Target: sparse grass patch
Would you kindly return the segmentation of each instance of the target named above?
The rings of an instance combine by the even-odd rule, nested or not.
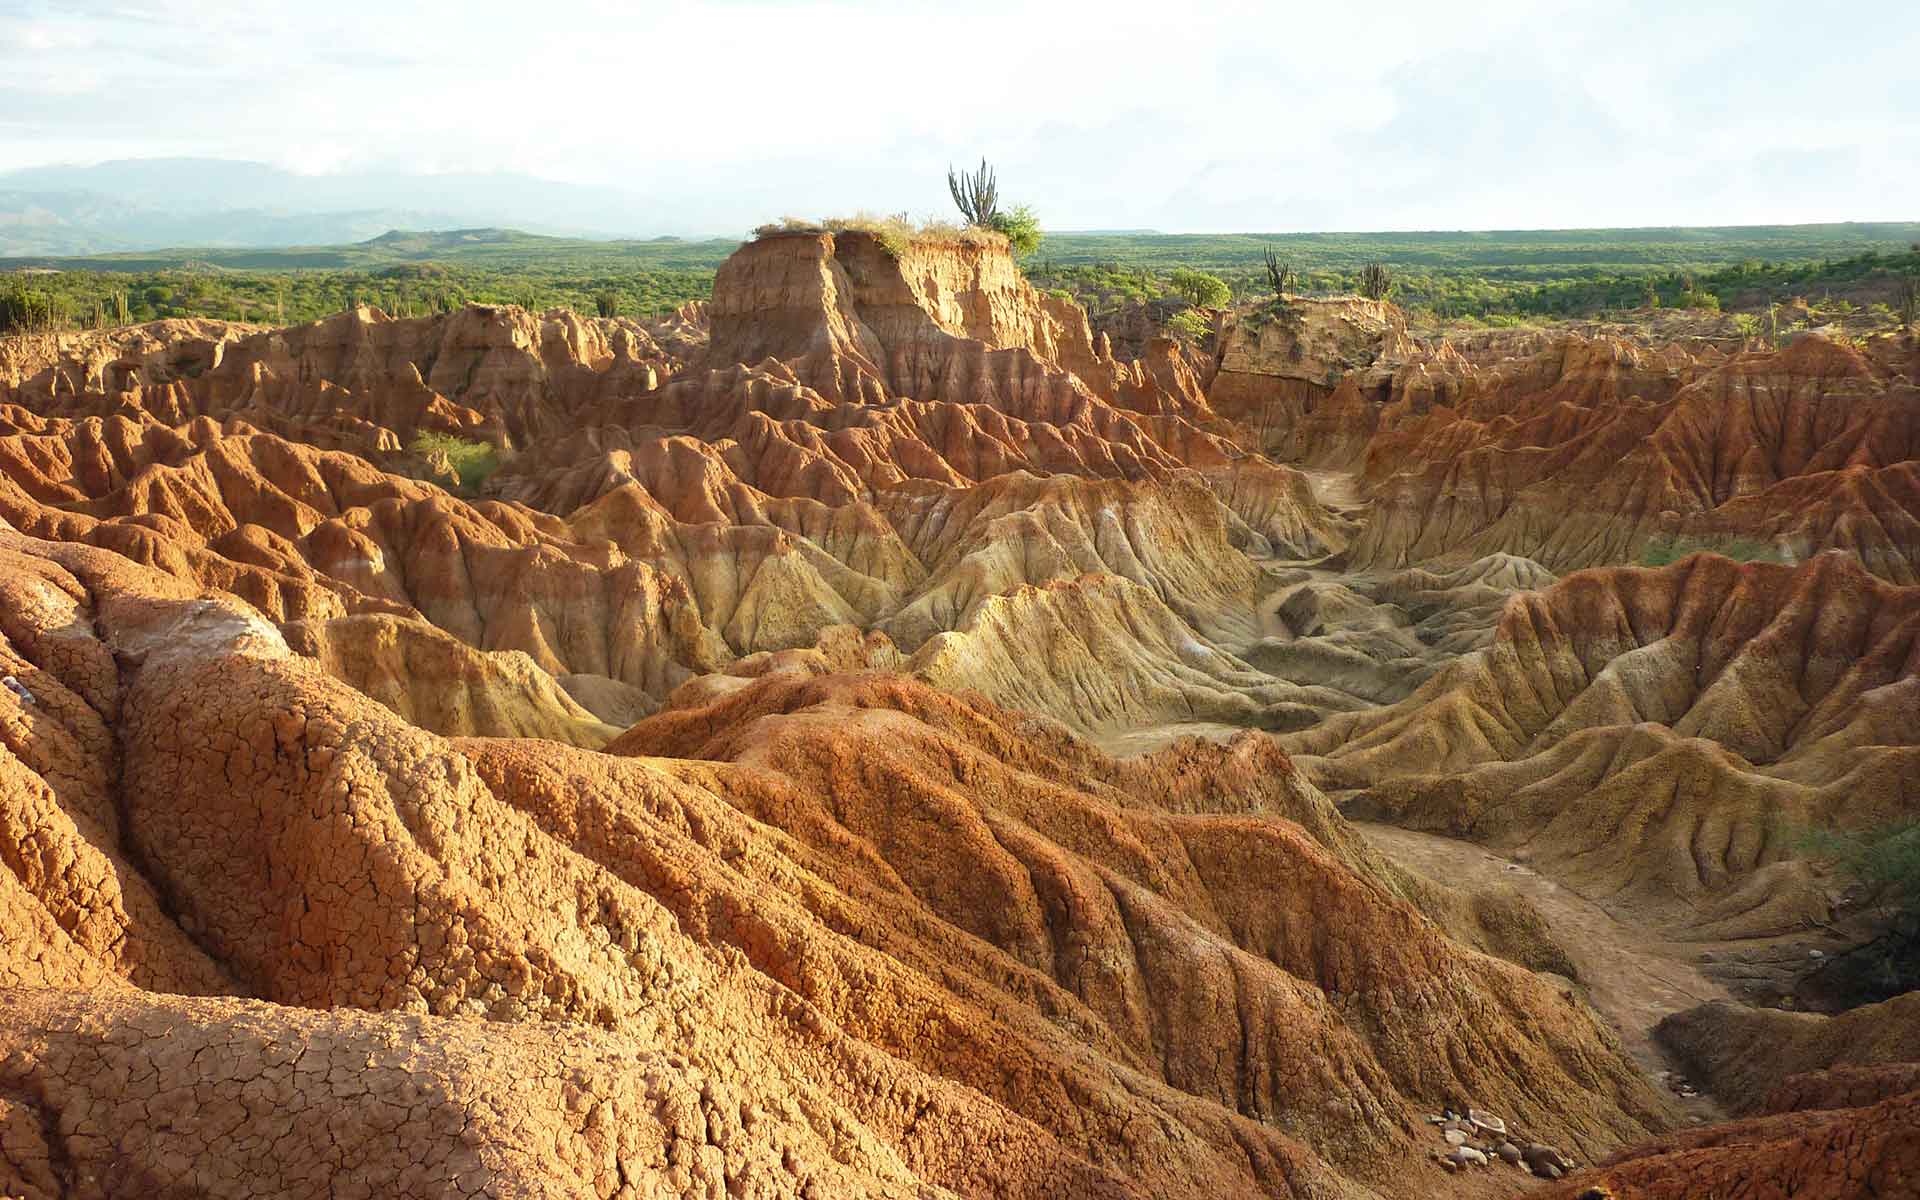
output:
[[[950,221],[931,219],[915,223],[903,213],[886,216],[858,213],[852,216],[814,220],[789,216],[757,227],[753,232],[756,240],[790,234],[863,233],[874,237],[891,256],[898,258],[913,244],[970,244],[993,245],[1007,243],[1006,235],[981,227],[965,227]]]
[[[1647,567],[1665,566],[1698,552],[1709,552],[1738,561],[1785,562],[1785,558],[1775,547],[1758,541],[1733,537],[1672,536],[1651,538],[1642,548],[1638,559],[1639,565]]]

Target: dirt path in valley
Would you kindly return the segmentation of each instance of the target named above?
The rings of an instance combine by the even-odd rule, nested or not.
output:
[[[1619,1034],[1623,1047],[1648,1076],[1658,1081],[1661,1072],[1679,1070],[1651,1037],[1653,1027],[1665,1016],[1714,999],[1732,999],[1722,987],[1705,977],[1689,959],[1694,948],[1662,941],[1651,934],[1623,924],[1590,901],[1521,864],[1511,862],[1472,842],[1366,822],[1352,823],[1373,846],[1397,862],[1438,882],[1473,890],[1504,883],[1517,889],[1544,916],[1555,938],[1571,958],[1592,1006]],[[1685,1113],[1711,1121],[1725,1118],[1716,1105],[1704,1095],[1677,1101]]]

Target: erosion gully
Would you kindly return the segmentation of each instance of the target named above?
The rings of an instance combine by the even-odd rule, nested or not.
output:
[[[1664,1017],[1709,1001],[1733,999],[1725,988],[1702,973],[1696,963],[1701,946],[1670,942],[1650,929],[1624,922],[1593,901],[1516,860],[1510,859],[1470,841],[1373,822],[1354,821],[1355,828],[1377,849],[1399,864],[1434,880],[1469,891],[1511,886],[1540,912],[1573,964],[1587,1000],[1616,1033],[1631,1059],[1659,1086],[1681,1069],[1654,1038],[1653,1029]],[[1243,731],[1242,727],[1210,722],[1178,722],[1110,732],[1096,740],[1109,753],[1122,757],[1148,753],[1191,735],[1223,741]],[[1322,505],[1351,516],[1363,514],[1366,506],[1355,474],[1331,470],[1305,470]],[[1673,1096],[1685,1116],[1697,1123],[1725,1120],[1727,1115],[1710,1095]],[[1266,598],[1262,605],[1263,625],[1272,625],[1284,592]],[[1342,573],[1328,569],[1325,576],[1338,579]]]

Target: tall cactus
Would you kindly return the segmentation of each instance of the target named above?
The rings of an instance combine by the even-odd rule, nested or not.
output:
[[[1277,299],[1284,299],[1289,290],[1297,286],[1297,276],[1289,264],[1280,262],[1272,247],[1267,247],[1264,251],[1266,270],[1270,287]]]
[[[1392,293],[1393,285],[1391,272],[1384,264],[1377,262],[1368,262],[1361,273],[1360,290],[1367,299],[1378,301],[1386,299]]]
[[[950,192],[957,206],[970,225],[990,228],[998,212],[997,179],[983,156],[977,172],[957,172],[950,166],[948,177]]]

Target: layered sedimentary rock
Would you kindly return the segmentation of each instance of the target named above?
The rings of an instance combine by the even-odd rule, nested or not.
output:
[[[1656,1033],[1693,1075],[1709,1085],[1734,1111],[1747,1114],[1861,1106],[1920,1089],[1920,991],[1832,1016],[1752,1008],[1725,1003],[1708,1004],[1668,1017]]]
[[[1881,583],[1845,554],[1828,553],[1796,568],[1697,555],[1660,570],[1614,568],[1579,573],[1507,604],[1491,647],[1450,666],[1396,706],[1337,717],[1287,740],[1294,753],[1314,755],[1312,773],[1327,788],[1356,794],[1351,810],[1484,841],[1515,853],[1674,932],[1737,937],[1779,932],[1831,916],[1831,899],[1792,840],[1796,827],[1870,827],[1920,813],[1914,781],[1920,748],[1920,591]]]
[[[1359,300],[1290,299],[1237,314],[1225,333],[1209,400],[1220,415],[1240,423],[1248,442],[1284,461],[1358,470],[1374,513],[1348,559],[1350,567],[1398,566],[1503,553],[1528,557],[1555,571],[1634,559],[1652,542],[1747,546],[1794,561],[1829,548],[1847,549],[1882,577],[1906,584],[1920,580],[1920,496],[1912,463],[1920,456],[1916,417],[1920,363],[1909,340],[1885,337],[1862,347],[1804,335],[1780,349],[1751,348],[1731,354],[1706,345],[1653,344],[1608,333],[1519,331],[1431,343],[1411,339],[1393,307]]]
[[[1841,1200],[1910,1194],[1920,1173],[1920,1091],[1911,1091],[1876,1104],[1854,1108],[1795,1110],[1772,1116],[1706,1126],[1633,1147],[1539,1195],[1556,1200],[1577,1200],[1597,1194],[1617,1200],[1689,1200],[1706,1195],[1741,1200],[1787,1195],[1806,1200]]]
[[[378,1194],[597,1194],[755,1179],[773,1195],[822,1190],[1104,1195],[1395,1193],[1423,1109],[1456,1090],[1484,1097],[1591,1154],[1664,1120],[1660,1102],[1562,985],[1449,942],[1272,746],[1255,740],[1117,764],[1048,725],[889,676],[771,674],[716,701],[663,711],[614,743],[625,759],[530,739],[443,740],[333,678],[251,607],[99,548],[7,535],[6,666],[33,698],[7,697],[9,846],[35,848],[6,871],[8,937],[0,1089],[9,1107],[8,1187],[52,1194],[190,1189],[224,1195],[321,1194],[353,1177]],[[195,1124],[157,1123],[173,1088],[196,1095]],[[155,991],[249,997],[192,1002]]]
[[[1108,605],[1144,633],[1112,641],[1114,666],[1149,682],[1141,698],[1085,707],[1069,694],[1014,694],[988,655],[943,655],[924,675],[1034,704],[1085,729],[1193,710],[1183,676],[1196,653],[1235,678],[1203,684],[1201,706],[1259,725],[1285,684],[1252,701],[1232,693],[1253,676],[1229,662],[1261,583],[1246,554],[1313,560],[1346,547],[1357,526],[1323,508],[1299,474],[1243,453],[1210,411],[1184,358],[1119,363],[1094,346],[1080,310],[1032,291],[997,246],[917,244],[898,254],[867,235],[822,235],[757,242],[730,261],[711,304],[644,327],[492,307],[401,321],[364,309],[299,329],[171,328],[71,337],[15,353],[8,436],[0,447],[0,516],[28,534],[91,542],[246,598],[275,620],[305,623],[294,641],[356,685],[440,732],[604,737],[595,724],[648,713],[689,677],[723,669],[736,656],[811,646],[822,629],[847,623],[891,632],[910,655],[937,632],[959,634],[985,600],[1091,573],[1144,587]],[[423,428],[490,442],[506,460],[477,501],[386,473],[397,466],[433,475],[403,448]],[[1019,564],[988,568],[983,538],[1042,534]],[[547,688],[511,658],[463,660],[461,649],[522,654],[559,685]]]
[[[380,460],[402,453],[421,429],[514,446],[562,433],[580,410],[599,400],[650,388],[681,362],[636,322],[586,319],[561,309],[539,315],[511,307],[473,306],[434,317],[397,319],[365,306],[307,325],[274,330],[203,321],[168,321],[121,330],[12,339],[0,354],[0,423],[12,405],[41,418],[143,414],[173,426],[201,417],[244,420],[258,428]],[[685,318],[670,324],[668,334],[689,327]]]
[[[1208,399],[1222,415],[1243,424],[1256,447],[1282,460],[1344,466],[1358,460],[1379,423],[1366,398],[1383,391],[1399,363],[1424,356],[1424,350],[1409,336],[1403,315],[1392,304],[1353,297],[1325,299],[1292,296],[1235,314],[1222,333]]]
[[[1676,351],[1570,338],[1520,363],[1432,375],[1426,367],[1401,369],[1366,450],[1365,485],[1375,504],[1374,518],[1352,549],[1353,563],[1405,564],[1457,554],[1513,553],[1557,570],[1634,559],[1649,542],[1687,540],[1711,546],[1747,544],[1794,561],[1831,548],[1847,550],[1878,575],[1902,584],[1920,581],[1919,403],[1914,360],[1889,346],[1874,354],[1809,336],[1778,350],[1696,359]]]

